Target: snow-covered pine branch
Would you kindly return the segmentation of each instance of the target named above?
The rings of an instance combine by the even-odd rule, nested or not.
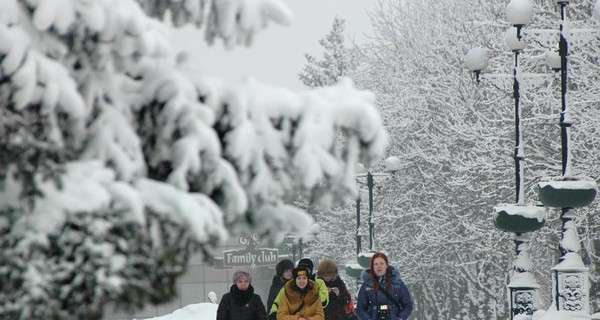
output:
[[[174,295],[175,280],[184,269],[191,253],[199,250],[209,259],[215,246],[224,242],[230,232],[257,231],[266,241],[279,242],[286,233],[298,232],[313,221],[304,211],[283,202],[298,190],[316,201],[326,202],[352,192],[356,162],[369,163],[380,158],[388,142],[370,92],[355,89],[348,80],[335,87],[298,93],[250,80],[232,85],[212,80],[197,70],[195,61],[187,61],[173,51],[164,24],[146,15],[135,0],[50,0],[28,1],[7,0],[0,3],[0,207],[0,239],[3,261],[12,261],[9,268],[0,268],[0,280],[8,285],[0,289],[0,314],[9,318],[64,318],[74,314],[87,319],[101,318],[102,306],[110,301],[129,307],[165,301]],[[207,32],[230,43],[249,42],[268,20],[287,24],[291,16],[278,1],[220,1],[210,4]],[[343,132],[348,142],[339,149],[333,142],[334,131]],[[83,255],[94,259],[81,260]]]
[[[293,19],[293,14],[281,0],[162,0],[137,0],[148,15],[161,18],[170,18],[173,23],[177,27],[192,23],[199,27],[204,27],[207,42],[212,44],[217,39],[223,40],[225,46],[230,49],[237,45],[251,45],[256,34],[267,26],[271,21],[283,25],[289,25]]]

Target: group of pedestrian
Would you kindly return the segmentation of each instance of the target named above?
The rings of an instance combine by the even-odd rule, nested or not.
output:
[[[363,282],[359,290],[355,312],[353,306],[352,297],[344,282],[339,276],[336,263],[331,260],[322,260],[317,269],[317,273],[313,274],[314,263],[306,258],[300,260],[295,268],[292,260],[286,259],[278,262],[269,292],[266,310],[259,295],[254,293],[254,289],[251,284],[252,276],[248,270],[236,270],[233,276],[233,283],[229,292],[224,295],[217,309],[217,320],[345,320],[354,319],[369,320],[407,320],[412,311],[412,302],[408,289],[401,279],[398,269],[390,265],[387,257],[384,253],[378,252],[371,257],[369,269],[362,271],[361,278]]]

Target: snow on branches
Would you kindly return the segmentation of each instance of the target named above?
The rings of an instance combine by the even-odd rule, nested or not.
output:
[[[0,88],[7,99],[2,112],[25,119],[30,111],[40,118],[40,127],[16,130],[10,123],[2,127],[7,136],[28,133],[28,140],[41,133],[39,139],[57,149],[57,164],[82,161],[99,160],[114,171],[117,180],[132,183],[145,177],[169,184],[184,192],[200,192],[212,199],[223,212],[223,225],[247,224],[250,228],[267,223],[268,219],[255,219],[263,206],[283,207],[283,197],[300,189],[316,201],[342,195],[353,189],[354,164],[358,161],[368,163],[381,155],[387,142],[379,117],[375,110],[373,95],[353,88],[349,81],[333,87],[298,93],[262,84],[252,80],[232,85],[217,85],[199,75],[190,63],[177,62],[159,25],[143,14],[136,2],[107,0],[90,3],[78,0],[63,0],[64,8],[57,10],[46,1],[21,3],[14,1],[3,2],[4,10],[18,13],[18,18],[8,17],[0,27],[2,63],[3,84]],[[348,143],[340,149],[335,147],[334,137],[337,130],[346,136]],[[39,158],[23,159],[35,168]],[[80,143],[64,143],[66,136]]]
[[[290,25],[293,19],[293,14],[281,0],[168,0],[153,0],[149,1],[137,0],[149,15],[164,18],[169,16],[176,27],[191,23],[205,27],[206,40],[212,44],[216,38],[222,39],[226,47],[230,49],[239,44],[251,45],[255,34],[263,29],[272,21],[282,25]]]
[[[4,283],[33,283],[14,296],[12,303],[31,306],[6,312],[9,317],[55,318],[78,308],[79,302],[63,308],[46,307],[55,299],[84,291],[92,295],[84,298],[98,302],[83,310],[82,318],[98,318],[104,301],[117,300],[126,305],[165,301],[174,294],[174,280],[182,272],[192,251],[201,250],[208,259],[214,247],[226,240],[228,233],[253,231],[263,235],[263,242],[280,242],[285,234],[306,231],[313,220],[304,211],[284,201],[300,192],[314,201],[327,202],[353,193],[356,162],[372,163],[381,157],[388,142],[372,93],[355,89],[349,80],[341,81],[337,86],[299,93],[249,80],[230,85],[204,76],[194,64],[172,50],[164,25],[147,15],[135,0],[46,0],[30,1],[4,0],[0,5],[0,245],[19,247],[2,253],[6,259],[15,258],[14,273],[0,268],[0,280]],[[187,5],[185,19],[198,22],[191,10],[209,10],[206,28],[209,38],[222,37],[228,45],[240,42],[247,43],[269,20],[288,24],[292,15],[276,0],[225,0],[210,3],[185,1],[166,2],[171,14],[178,15],[176,5]],[[81,273],[86,280],[72,286],[64,284],[77,269],[102,268],[106,273]],[[93,256],[89,266],[67,263],[79,255]],[[23,267],[31,256],[40,257],[34,270]],[[55,267],[58,274],[27,278]],[[348,143],[340,146],[335,143],[335,134],[342,134]],[[118,268],[106,260],[119,251]],[[85,286],[106,283],[100,292]],[[64,285],[63,294],[53,294],[56,286]],[[68,243],[74,250],[63,251],[60,243]],[[156,15],[163,9],[144,7]],[[154,282],[171,284],[157,287]],[[45,261],[52,258],[51,267]]]

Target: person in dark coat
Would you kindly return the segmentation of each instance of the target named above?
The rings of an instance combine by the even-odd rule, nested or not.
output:
[[[232,279],[234,284],[231,287],[229,292],[224,294],[218,307],[216,320],[267,320],[266,310],[262,301],[259,295],[254,293],[254,289],[251,284],[252,278],[249,271],[239,269],[235,271]]]
[[[329,295],[329,301],[328,306],[324,309],[325,313],[325,320],[342,320],[347,319],[345,307],[349,304],[350,298],[347,288],[345,284],[338,274],[338,269],[336,263],[331,260],[322,260],[319,264],[317,271],[317,276],[322,279],[327,287]]]
[[[357,305],[356,309],[359,319],[364,320],[407,320],[412,312],[413,304],[408,289],[401,279],[399,270],[389,264],[387,256],[381,252],[377,252],[372,257],[370,261],[370,269],[363,271],[361,275],[363,282],[359,290]],[[389,298],[382,290],[387,291],[391,297]]]
[[[294,265],[292,261],[288,259],[282,259],[276,266],[276,273],[273,278],[271,286],[269,290],[267,302],[267,312],[271,312],[274,301],[276,297],[286,282],[292,278],[292,272],[294,268]],[[276,319],[276,307],[273,312],[269,314],[269,319],[274,320]]]

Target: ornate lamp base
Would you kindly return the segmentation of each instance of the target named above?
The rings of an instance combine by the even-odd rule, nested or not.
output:
[[[565,255],[564,260],[553,268],[553,297],[554,303],[558,311],[565,311],[571,313],[577,314],[581,313],[589,316],[590,312],[589,295],[590,284],[589,275],[589,268],[584,266],[580,256],[574,252],[570,252]]]

